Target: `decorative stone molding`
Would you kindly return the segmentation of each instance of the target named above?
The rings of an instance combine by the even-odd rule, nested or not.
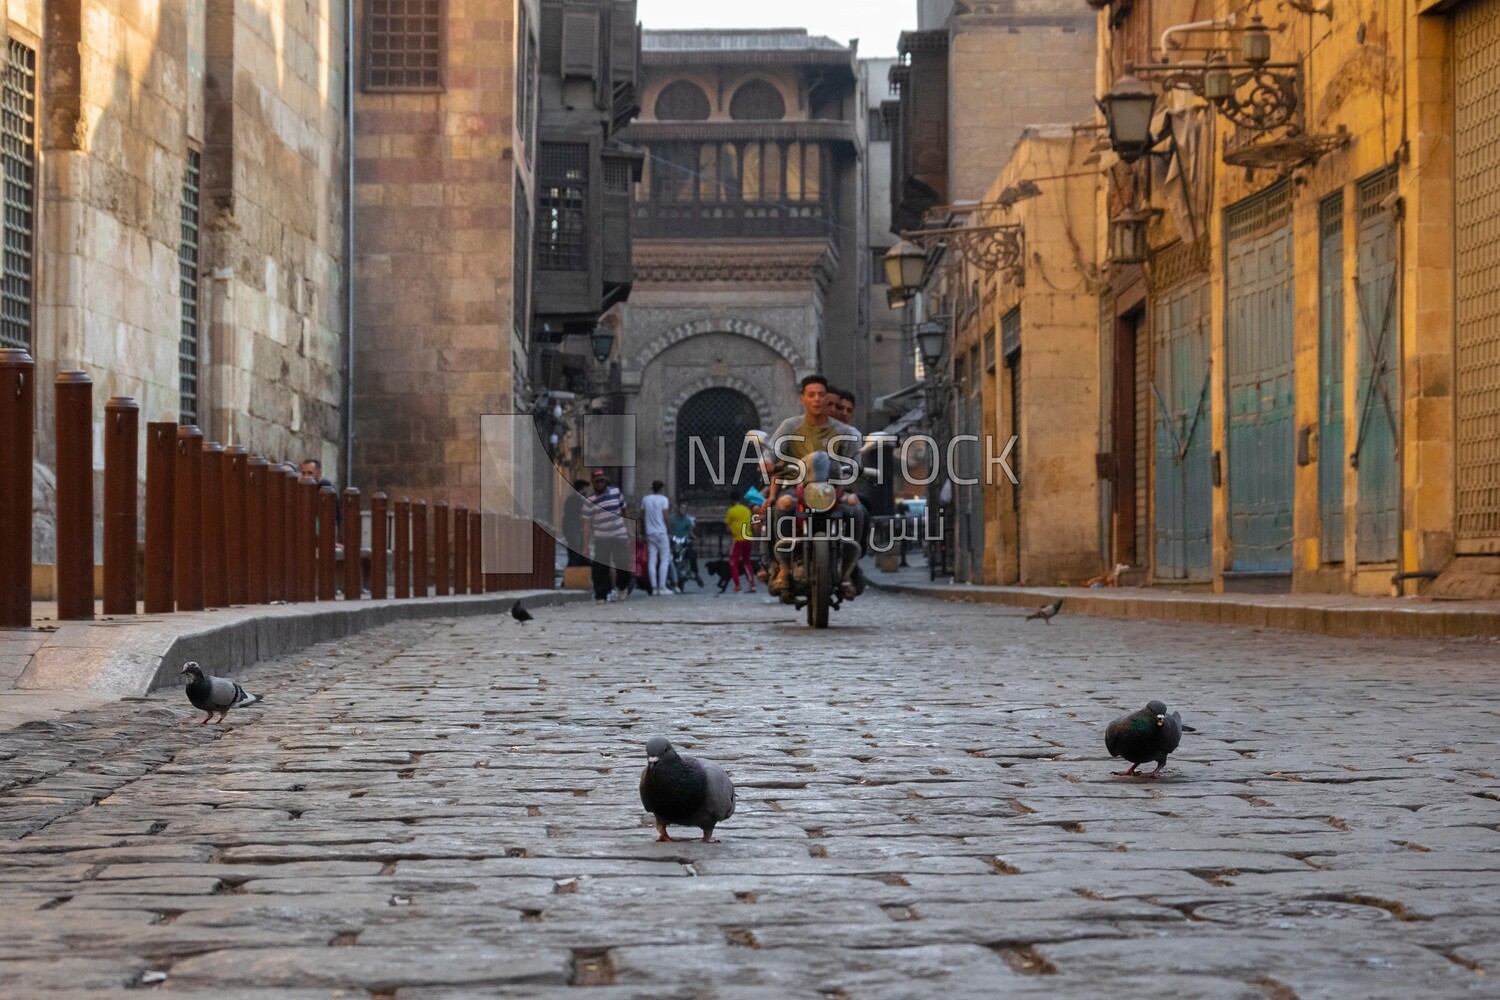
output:
[[[750,381],[733,374],[719,374],[708,372],[681,384],[677,388],[670,403],[662,409],[662,439],[669,448],[675,446],[677,434],[677,420],[681,407],[697,393],[712,388],[728,388],[743,393],[755,406],[759,417],[763,425],[775,415],[774,407],[762,390]]]
[[[794,369],[800,371],[807,367],[807,362],[791,342],[778,333],[751,321],[737,318],[701,318],[673,327],[657,337],[638,355],[634,366],[636,370],[643,370],[658,356],[673,346],[692,337],[715,333],[726,333],[747,337],[766,346],[791,364]]]

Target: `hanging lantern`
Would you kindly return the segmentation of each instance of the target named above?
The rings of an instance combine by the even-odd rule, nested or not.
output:
[[[920,291],[927,273],[929,260],[927,252],[912,242],[901,240],[886,253],[883,260],[887,283],[891,291],[891,298],[904,301]]]
[[[616,337],[615,333],[607,326],[601,325],[596,327],[590,338],[591,350],[596,360],[601,363],[605,362],[611,355]]]
[[[1155,107],[1156,97],[1151,88],[1134,75],[1127,75],[1120,78],[1098,104],[1105,118],[1112,150],[1126,163],[1133,163],[1146,153],[1155,142],[1150,129]]]
[[[920,325],[916,331],[916,339],[924,362],[929,366],[936,365],[943,355],[947,340],[947,330],[945,324],[934,321],[930,321]]]
[[[1203,97],[1212,102],[1219,102],[1230,99],[1233,94],[1233,80],[1232,75],[1228,68],[1221,64],[1223,60],[1211,61],[1204,73],[1203,82]]]
[[[1252,18],[1249,26],[1242,36],[1241,43],[1243,61],[1252,66],[1262,66],[1271,59],[1271,36],[1260,15],[1256,14]]]
[[[1110,258],[1113,263],[1123,265],[1144,263],[1147,256],[1147,230],[1150,216],[1128,209],[1109,221],[1109,242]]]

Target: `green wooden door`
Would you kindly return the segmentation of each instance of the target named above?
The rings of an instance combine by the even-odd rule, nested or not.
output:
[[[1357,469],[1356,555],[1359,562],[1393,562],[1399,554],[1401,476],[1398,455],[1400,421],[1399,372],[1399,283],[1397,269],[1399,228],[1392,210],[1381,203],[1396,190],[1397,172],[1388,168],[1361,181],[1356,192],[1359,217],[1357,293],[1359,312],[1358,347],[1358,419],[1355,444],[1350,459]]]
[[[1294,304],[1290,182],[1284,181],[1230,208],[1226,214],[1226,385],[1228,408],[1228,469],[1229,531],[1232,550],[1231,571],[1251,573],[1290,573],[1294,494]]]

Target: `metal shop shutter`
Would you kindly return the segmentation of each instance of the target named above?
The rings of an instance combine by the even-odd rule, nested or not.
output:
[[[1500,0],[1478,0],[1461,7],[1454,16],[1455,92],[1455,207],[1456,293],[1455,297],[1456,353],[1456,529],[1459,552],[1500,552]]]

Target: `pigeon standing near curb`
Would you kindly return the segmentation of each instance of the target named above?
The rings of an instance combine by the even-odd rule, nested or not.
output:
[[[205,675],[197,662],[187,662],[180,672],[180,676],[189,676],[186,690],[189,702],[197,709],[205,711],[208,715],[199,725],[206,725],[217,712],[221,724],[229,710],[254,704],[261,700],[258,696],[247,693],[240,684],[231,680]]]
[[[655,818],[659,842],[673,842],[667,831],[667,825],[699,827],[703,832],[703,843],[716,843],[712,835],[716,825],[732,816],[735,810],[735,790],[729,777],[722,767],[711,762],[680,755],[665,737],[655,737],[648,742],[646,749],[648,762],[640,778],[640,793],[642,804]]]
[[[523,623],[533,620],[533,615],[522,606],[519,600],[514,602],[510,611],[511,616],[519,623]]]
[[[1060,612],[1064,602],[1064,598],[1060,598],[1050,604],[1042,606],[1026,617],[1026,621],[1040,619],[1049,625],[1052,618]]]
[[[1155,770],[1142,776],[1152,778],[1158,775],[1170,754],[1178,747],[1183,731],[1194,732],[1193,728],[1182,724],[1179,713],[1169,713],[1165,704],[1158,700],[1152,700],[1141,710],[1118,718],[1109,724],[1106,731],[1106,747],[1112,757],[1121,757],[1131,762],[1131,767],[1125,771],[1113,773],[1117,776],[1134,776],[1138,766],[1150,760],[1158,762]]]

